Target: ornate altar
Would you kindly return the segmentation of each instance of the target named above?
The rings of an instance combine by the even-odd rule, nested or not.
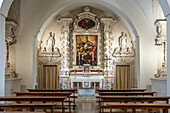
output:
[[[69,80],[70,78],[71,88],[77,88],[78,90],[79,95],[94,95],[96,90],[96,88],[103,88],[104,73],[102,69],[94,69],[90,68],[89,64],[84,64],[84,68],[75,69],[71,69],[70,71]]]

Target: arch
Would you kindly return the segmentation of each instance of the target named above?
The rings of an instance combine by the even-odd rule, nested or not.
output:
[[[60,3],[60,6],[55,7],[56,8],[50,9],[49,7],[50,14],[48,11],[48,14],[43,17],[43,19],[41,18],[39,25],[35,27],[35,25],[33,31],[34,32],[28,31],[25,35],[24,33],[25,30],[29,30],[27,28],[25,29],[26,26],[28,26],[31,28],[28,24],[29,23],[31,23],[31,20],[27,19],[27,20],[22,28],[21,34],[19,42],[21,45],[25,45],[20,43],[22,43],[24,39],[21,39],[21,37],[29,36],[25,38],[36,37],[40,30],[43,26],[48,25],[48,22],[45,22],[51,19],[53,18],[49,18],[48,19],[49,15],[51,17],[53,15],[53,17],[55,17],[54,15],[56,14],[60,15],[62,13],[70,10],[74,8],[79,7],[86,4],[90,6],[92,5],[94,7],[99,7],[99,9],[101,5],[102,9],[104,6],[105,10],[107,7],[107,11],[111,13],[114,12],[118,12],[116,13],[121,14],[120,16],[123,21],[127,26],[131,32],[131,35],[134,35],[134,37],[138,37],[141,36],[141,35],[138,29],[139,29],[136,25],[136,23],[134,23],[132,18],[127,14],[123,11],[121,9],[119,6],[122,6],[121,1],[114,1],[110,0],[106,1],[102,0],[98,0],[98,3],[95,2],[97,1],[88,0],[84,1],[80,1],[76,0],[73,2],[74,1],[69,2],[66,0],[62,0],[64,1],[56,1]],[[8,11],[13,0],[3,0],[2,4],[0,4],[0,14],[7,16]],[[168,16],[169,14],[169,6],[166,4],[168,4],[166,0],[158,0],[164,12],[165,16]],[[135,2],[135,0],[129,0],[126,2]],[[30,71],[33,72],[33,68],[31,67]],[[45,1],[47,0],[42,0],[42,4]],[[33,47],[30,51],[32,52],[33,51]],[[135,10],[138,12],[139,10],[140,9]],[[32,41],[32,38],[31,39],[28,41]],[[125,5],[127,3],[123,4]],[[20,65],[20,64],[21,63],[17,64]],[[31,79],[33,78],[31,77],[30,77]],[[32,55],[31,58],[33,57]],[[30,74],[29,71],[28,73]],[[126,1],[122,1],[124,2]],[[148,32],[150,32],[149,30]],[[27,50],[29,50],[28,48]],[[54,7],[54,4],[53,6]],[[30,33],[32,34],[29,34]]]
[[[54,19],[52,18],[56,18],[56,15],[59,15],[79,7],[86,5],[92,6],[92,7],[96,8],[103,7],[101,8],[106,10],[105,11],[113,14],[113,12],[114,12],[118,13],[116,14],[123,17],[121,17],[124,23],[126,23],[126,27],[127,25],[130,31],[131,31],[130,33],[132,36],[134,41],[137,36],[138,38],[138,34],[136,29],[131,20],[125,13],[115,6],[112,5],[104,1],[101,1],[97,3],[93,2],[95,1],[90,1],[82,3],[82,1],[80,2],[67,4],[61,5],[60,9],[59,7],[57,7],[55,8],[43,18],[38,26],[34,32],[34,36],[32,37],[37,37],[37,34],[42,33],[43,33],[43,29],[45,29],[48,24]],[[106,8],[109,7],[113,9]],[[105,6],[102,4],[106,4]],[[139,54],[138,56],[140,56]],[[35,65],[34,63],[33,65]],[[75,7],[76,6],[78,7]],[[139,65],[139,62],[138,63]],[[35,70],[34,71],[35,73]],[[35,78],[35,75],[34,76]]]
[[[119,15],[120,19],[123,21],[130,32],[131,36],[135,39],[135,38],[140,36],[142,40],[139,45],[143,44],[142,46],[144,49],[142,54],[142,59],[147,57],[143,55],[146,54],[147,46],[144,45],[145,41],[146,37],[149,37],[147,41],[147,44],[154,40],[150,38],[154,37],[153,36],[152,31],[148,24],[147,20],[144,14],[134,2],[133,0],[129,0],[127,1],[135,7],[132,8],[127,6],[124,2],[125,1],[114,1],[110,0],[106,1],[102,0],[94,1],[90,0],[82,1],[77,0],[68,2],[67,0],[59,1],[52,1],[47,3],[46,0],[42,0],[37,6],[27,17],[27,19],[25,19],[24,24],[21,28],[20,36],[18,39],[18,43],[17,52],[17,68],[17,72],[22,73],[27,73],[24,75],[25,81],[22,82],[30,87],[32,87],[32,85],[27,85],[30,84],[25,80],[29,80],[34,81],[35,77],[34,73],[36,72],[34,66],[35,57],[34,48],[31,46],[31,49],[30,46],[34,44],[33,43],[34,38],[32,37],[37,37],[37,34],[41,34],[48,24],[59,15],[82,6],[87,5],[91,6],[97,9],[101,9],[111,14],[115,15],[115,14]],[[143,69],[139,75],[144,73],[145,74],[149,71],[150,74],[152,70],[157,70],[154,68],[150,71],[151,70],[143,71],[150,65],[145,66],[145,62],[147,62],[147,60],[146,60],[145,61],[142,65],[143,66],[138,66],[138,70]],[[134,16],[132,12],[132,15],[130,12],[131,11],[139,13],[138,14],[138,16]],[[143,84],[146,80],[150,81],[147,75],[147,78],[143,79]],[[152,54],[154,55],[149,57],[152,58],[149,62],[152,62],[154,56],[156,55]],[[151,63],[150,67],[151,67],[157,64]],[[137,65],[141,65],[139,62],[143,62],[143,60],[139,61]],[[128,13],[128,9],[125,8],[127,7],[131,10],[129,12]],[[26,66],[21,66],[25,64],[29,64]],[[142,22],[139,25],[138,22],[138,21]],[[141,29],[145,30],[141,33]],[[141,55],[138,54],[138,57],[141,57]],[[133,8],[137,9],[134,11],[134,9]],[[20,57],[22,54],[22,58]],[[151,44],[152,45],[153,41]],[[152,48],[153,50],[153,45]],[[29,76],[32,75],[34,76]],[[142,23],[142,27],[141,26]]]
[[[129,18],[127,14],[126,14],[118,8],[117,7],[110,4],[105,1],[99,0],[98,3],[95,3],[95,1],[83,1],[75,3],[66,4],[60,8],[56,8],[47,15],[46,16],[40,23],[38,27],[37,28],[36,32],[34,36],[36,37],[39,32],[41,35],[40,31],[42,32],[49,24],[55,17],[56,19],[56,15],[60,15],[64,13],[69,12],[69,11],[83,6],[86,5],[93,7],[97,9],[99,9],[99,7],[105,10],[102,10],[111,14],[116,15],[113,13],[115,13],[119,16],[120,16],[122,21],[125,23],[126,27],[128,27],[131,32],[130,33],[132,37],[133,40],[135,40],[135,38],[139,36],[137,30],[134,25],[130,18]],[[111,7],[113,9],[108,9]],[[106,4],[105,6],[102,4]],[[107,7],[108,5],[109,7],[109,8]]]
[[[170,9],[169,4],[167,0],[158,0],[159,3],[163,11],[165,17],[168,17],[166,16],[170,15]]]
[[[6,17],[7,17],[9,9],[13,1],[14,0],[1,0],[0,3],[0,13]]]

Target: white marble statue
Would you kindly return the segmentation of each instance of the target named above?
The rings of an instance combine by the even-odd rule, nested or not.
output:
[[[121,36],[119,38],[119,46],[121,51],[123,51],[127,49],[127,38],[126,33],[122,32],[121,31]]]
[[[55,41],[55,34],[52,35],[52,32],[48,33],[50,34],[49,38],[47,39],[46,46],[46,51],[49,52],[53,52],[54,51]]]

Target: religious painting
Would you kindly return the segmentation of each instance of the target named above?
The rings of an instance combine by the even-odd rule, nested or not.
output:
[[[92,66],[97,66],[97,48],[98,50],[97,45],[97,35],[77,35],[76,38],[76,65],[80,65],[82,66],[84,64],[90,64]]]
[[[85,73],[89,73],[89,67],[84,67],[84,71]]]
[[[92,20],[88,18],[84,18],[86,19],[82,19],[79,23],[78,21],[79,28],[80,27],[87,30],[95,26],[95,22]]]

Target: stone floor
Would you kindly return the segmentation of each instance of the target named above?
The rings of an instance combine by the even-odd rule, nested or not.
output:
[[[79,96],[77,100],[76,99],[76,104],[77,106],[74,112],[72,113],[98,113],[96,100],[95,96],[91,96],[87,95],[89,96]]]
[[[87,95],[89,96],[85,95],[87,96],[83,95],[85,96],[78,96],[78,98],[76,100],[76,106],[77,104],[76,109],[71,113],[99,113],[99,110],[97,109],[97,105],[95,96],[91,96]],[[139,113],[148,113],[148,112],[140,111],[136,112]],[[149,113],[162,113],[157,111],[153,112],[149,112]],[[122,112],[120,113],[123,113],[121,109],[120,112],[118,113]],[[132,113],[130,111],[127,113]],[[116,111],[118,111],[117,109]],[[107,112],[109,112],[108,110]]]
[[[77,105],[77,107],[73,113],[98,113],[97,106],[95,102],[78,102]]]

